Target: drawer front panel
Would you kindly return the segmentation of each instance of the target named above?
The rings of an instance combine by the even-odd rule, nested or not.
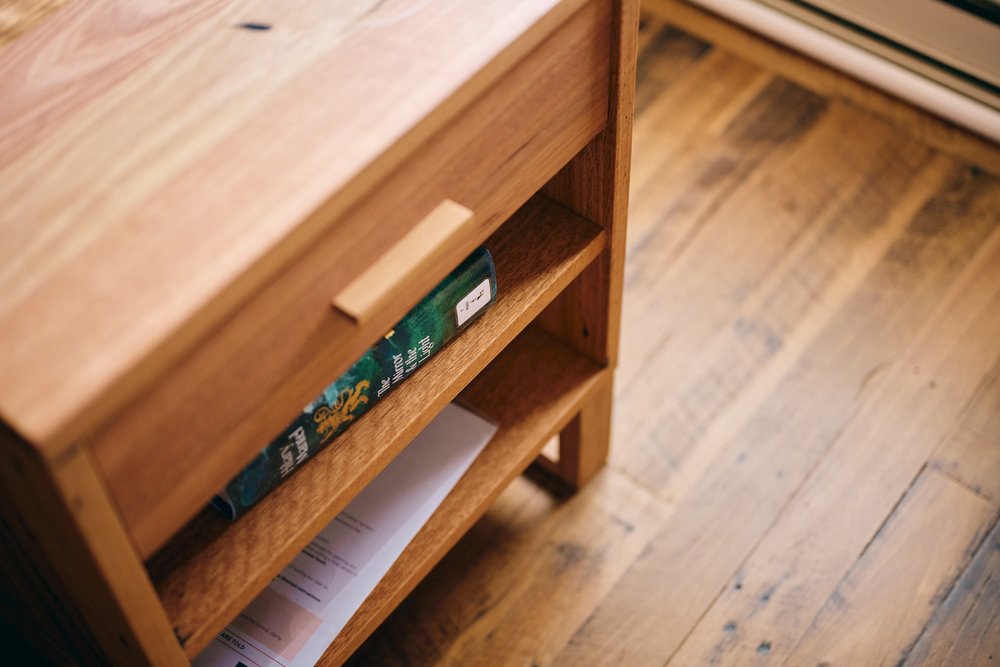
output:
[[[96,435],[92,449],[142,556],[149,556],[206,503],[216,489],[237,472],[317,394],[507,218],[607,123],[610,2],[590,2],[461,114],[451,126],[430,140],[327,232],[310,250],[293,262],[268,285]],[[345,316],[331,305],[336,296],[446,199],[472,210],[472,223],[460,226],[432,256],[360,320]]]

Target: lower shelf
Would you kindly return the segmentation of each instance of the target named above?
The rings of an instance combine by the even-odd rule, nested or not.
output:
[[[188,656],[196,656],[344,506],[450,401],[465,388],[469,402],[511,426],[496,438],[503,443],[515,438],[534,443],[535,426],[525,426],[504,411],[523,411],[525,419],[537,411],[529,400],[566,410],[557,416],[568,420],[582,375],[597,377],[600,371],[584,358],[537,332],[526,332],[523,342],[511,343],[555,295],[565,288],[605,247],[606,237],[600,228],[539,194],[507,221],[488,243],[496,262],[500,297],[488,312],[342,436],[234,524],[208,508],[146,564],[174,630]],[[373,605],[373,618],[381,619],[406,591],[375,592],[386,603]],[[357,628],[372,628],[365,611],[345,630],[343,642],[358,642],[365,636]],[[510,481],[521,469],[476,465],[477,473]],[[460,520],[449,518],[445,522],[468,527],[485,506],[472,501]],[[490,366],[471,386],[469,382]],[[419,571],[430,570],[430,562]]]
[[[547,441],[565,427],[591,392],[610,377],[610,373],[534,328],[523,333],[460,395],[460,400],[499,423],[499,431],[431,518],[424,526],[334,642],[319,664],[328,667],[342,664],[489,507],[506,486],[530,465]]]

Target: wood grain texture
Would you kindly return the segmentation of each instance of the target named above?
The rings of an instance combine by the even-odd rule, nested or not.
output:
[[[647,16],[640,16],[640,23],[643,28],[639,31],[637,50],[644,55],[637,62],[637,87],[635,97],[634,112],[637,119],[644,118],[648,121],[652,116],[644,113],[652,102],[658,99],[663,91],[675,77],[693,62],[705,55],[711,48],[710,44],[670,26],[657,24],[657,29],[649,29],[651,19]],[[650,157],[648,152],[643,151],[641,157]],[[638,160],[640,154],[633,155]]]
[[[559,434],[559,454],[556,473],[573,488],[580,489],[598,474],[606,462],[610,440],[613,389],[610,382],[596,391],[564,430]]]
[[[3,551],[4,569],[14,574],[19,591],[21,622],[33,626],[64,643],[75,659],[94,665],[107,661],[124,665],[181,665],[186,663],[148,576],[114,509],[88,452],[78,448],[65,453],[54,470],[30,447],[5,427],[0,428],[0,449],[4,531],[17,540]]]
[[[2,373],[10,380],[0,392],[0,413],[33,443],[65,446],[137,392],[319,236],[343,212],[500,77],[582,5],[578,0],[557,2],[427,3],[344,2],[318,13],[315,3],[189,1],[151,11],[102,0],[75,4],[0,51],[0,95],[15,108],[0,126],[0,135],[13,137],[0,152],[1,230],[13,242],[0,247]],[[237,26],[248,20],[270,23],[271,31],[248,31]],[[142,51],[141,55],[122,64],[121,50]],[[69,92],[51,102],[53,86]]]
[[[202,507],[219,487],[219,480],[233,477],[267,442],[261,434],[277,433],[312,399],[509,216],[600,129],[607,120],[607,4],[595,2],[576,15],[505,78],[339,222],[338,226],[237,312],[226,323],[93,438],[94,451],[143,555],[148,555]],[[331,309],[330,297],[384,249],[396,243],[400,229],[411,227],[445,198],[452,198],[477,212],[477,218],[454,238],[431,270],[404,284],[381,309],[360,327]],[[594,50],[580,48],[581,43],[593,44]]]
[[[955,478],[965,485],[996,503],[1000,503],[1000,358],[984,378],[966,407],[955,429],[939,446],[932,459],[931,465]]]
[[[618,299],[609,302],[610,296],[620,294],[620,285],[616,283],[624,262],[625,220],[627,214],[631,152],[631,142],[623,139],[631,136],[633,123],[637,45],[638,3],[628,0],[614,3],[615,24],[610,56],[615,65],[612,69],[610,104],[611,113],[607,127],[595,140],[546,185],[546,193],[606,228],[613,240],[608,249],[608,257],[589,270],[594,277],[582,276],[579,284],[560,298],[547,315],[547,325],[602,362],[613,364],[617,357],[617,335],[620,312]],[[608,307],[612,317],[607,324],[592,311],[604,312]]]
[[[811,94],[777,81],[760,90],[741,117],[692,159],[694,178],[722,177],[699,192],[677,193],[676,206],[659,209],[668,221],[657,228],[646,228],[638,218],[640,251],[648,254],[651,262],[630,269],[627,310],[635,319],[625,322],[622,336],[632,354],[623,362],[620,395],[631,397],[622,404],[617,436],[624,444],[613,454],[631,474],[677,499],[711,462],[717,451],[839,312],[906,227],[952,166],[930,158],[922,147],[894,147],[899,135],[885,134],[886,127],[847,108],[836,106],[816,118],[821,106]],[[860,363],[851,370],[860,378],[872,367]],[[883,274],[904,268],[900,260],[880,270]],[[887,351],[896,345],[888,338],[877,338]],[[651,361],[656,362],[657,374],[643,374]],[[671,202],[672,193],[656,192],[661,201]],[[781,178],[782,173],[800,173],[798,180]],[[823,168],[817,169],[817,153],[824,153]],[[753,220],[754,224],[734,224],[732,220]],[[741,183],[739,173],[753,172]],[[916,308],[907,317],[923,316]],[[916,229],[907,235],[922,239]],[[727,164],[730,151],[737,162]],[[647,322],[655,318],[655,331]]]
[[[900,351],[898,338],[927,322],[928,310],[969,285],[947,255],[958,253],[960,267],[975,257],[985,237],[997,227],[995,199],[1000,193],[994,180],[984,179],[980,198],[946,196],[928,202],[832,319],[804,349],[756,410],[749,413],[721,444],[710,443],[716,460],[678,503],[677,510],[647,550],[579,632],[561,660],[570,665],[588,655],[607,654],[620,664],[659,664],[677,651],[721,590],[738,574],[739,568],[842,433],[845,425],[863,404],[867,375],[880,366],[896,368],[896,377],[912,371],[913,365]],[[990,283],[993,269],[982,273],[984,279],[963,319],[949,325],[943,316],[931,320],[935,344],[951,340],[948,336],[967,331],[980,318],[992,324],[975,349],[981,364],[990,364],[996,353],[995,321],[991,321],[989,309],[997,283]],[[939,208],[954,201],[979,212],[957,221]],[[967,399],[968,393],[954,397],[952,420]],[[947,429],[947,404],[934,427]],[[964,376],[955,380],[969,382],[970,394],[978,379]],[[913,388],[915,397],[928,388],[923,382]],[[953,341],[946,347],[961,355]],[[675,599],[685,599],[686,605],[672,605]],[[892,428],[892,422],[884,422],[878,428]]]
[[[611,5],[613,18],[609,48],[611,67],[608,123],[601,133],[546,184],[545,192],[573,210],[602,226],[608,235],[609,241],[604,251],[540,316],[539,321],[547,330],[598,362],[613,368],[617,365],[630,178],[639,10],[639,0],[615,0]],[[578,488],[596,474],[606,461],[610,439],[611,389],[609,385],[599,400],[588,406],[561,437],[559,466],[550,469],[571,486]]]
[[[445,665],[781,664],[865,551],[887,536],[890,515],[901,529],[882,554],[898,554],[900,577],[862,587],[872,592],[858,612],[884,605],[912,643],[935,605],[909,594],[934,588],[939,604],[975,548],[974,534],[990,525],[989,500],[932,463],[960,431],[990,434],[976,416],[989,409],[990,375],[1000,353],[996,299],[1000,180],[881,115],[678,31],[647,14],[641,34],[635,139],[620,364],[616,379],[614,440],[609,467],[578,495],[559,501],[553,521],[533,518],[554,501],[525,482],[510,490],[361,650],[356,664]],[[656,500],[663,510],[632,525],[640,545],[606,551],[600,538],[566,569],[591,572],[587,580],[552,576],[547,559],[565,534],[599,534],[606,519],[597,512],[588,528],[586,512],[611,476]],[[971,645],[985,647],[991,607],[983,599],[990,581],[980,570],[952,621],[959,624],[977,599],[968,637]],[[876,664],[885,652],[877,646],[852,664]],[[932,479],[928,490],[910,486],[921,470]],[[824,642],[849,639],[837,631],[820,633]],[[904,542],[924,558],[905,559]]]
[[[27,614],[31,613],[26,606],[5,607],[5,603],[0,603],[0,640],[6,645],[11,660],[20,660],[21,664],[42,665],[49,667],[74,667],[83,661],[79,658],[69,657],[74,654],[63,643],[55,644],[51,635],[45,634],[44,625],[39,625],[27,620]]]
[[[529,479],[518,479],[378,631],[357,652],[350,665],[427,665],[548,664],[626,568],[641,552],[656,526],[669,514],[670,508],[621,474],[607,468],[571,500],[540,491]]]
[[[915,640],[946,592],[950,590],[996,518],[996,506],[934,470],[919,476],[877,535],[866,547],[787,658],[788,664],[871,665],[896,665]],[[769,653],[772,644],[765,640],[758,647],[758,653]],[[985,656],[972,653],[972,664],[984,662]]]
[[[794,506],[784,509],[671,659],[679,665],[708,662],[737,665],[753,661],[764,642],[770,659],[801,665],[804,656],[791,657],[796,641],[835,590],[841,577],[879,533],[885,520],[943,438],[953,429],[976,386],[981,369],[988,366],[999,352],[1000,320],[995,314],[1000,302],[1000,234],[994,234],[992,241],[953,288],[947,307],[938,311],[932,324],[881,379],[894,391],[872,395],[849,420],[821,462],[810,473],[808,484],[797,492]],[[831,664],[851,664],[851,660],[840,659]]]
[[[23,545],[30,542],[30,534],[23,519],[13,516],[7,510],[0,518],[0,538],[5,546],[0,558],[3,591],[0,595],[0,625],[4,626],[5,633],[18,636],[33,646],[36,652],[51,653],[62,656],[62,663],[97,663],[101,651],[93,636],[87,634],[85,625],[65,601],[69,599],[53,570],[38,553]],[[17,507],[8,491],[0,489],[4,509]],[[44,659],[29,661],[46,665]],[[58,661],[54,656],[47,661],[54,664]]]
[[[602,230],[540,195],[486,244],[495,257],[498,284],[503,286],[496,303],[479,320],[394,393],[393,400],[382,402],[341,437],[235,523],[228,522],[209,507],[150,566],[169,618],[189,655],[194,656],[327,523],[509,342],[602,250],[607,239]]]
[[[996,522],[991,532],[983,542],[970,565],[940,605],[918,641],[906,658],[904,666],[986,667],[1000,661],[1000,522]]]
[[[405,283],[414,281],[424,284],[427,280],[419,280],[420,274],[429,274],[440,281],[438,274],[441,265],[449,265],[441,259],[448,256],[455,237],[467,226],[471,224],[474,214],[471,210],[449,199],[445,199],[394,245],[334,297],[332,301],[336,308],[360,324],[369,319],[388,303],[396,292],[403,288]]]
[[[0,53],[0,88],[13,111],[0,113],[0,232],[16,243],[0,246],[0,371],[14,388],[0,390],[6,456],[22,450],[44,474],[57,477],[38,506],[60,501],[70,517],[50,510],[48,530],[83,550],[76,566],[48,532],[42,542],[45,568],[68,586],[30,599],[36,615],[66,597],[66,621],[91,655],[119,664],[184,664],[462,388],[467,401],[500,421],[499,434],[324,658],[336,665],[378,624],[553,436],[581,412],[581,442],[579,477],[593,474],[606,457],[612,371],[538,329],[520,334],[551,300],[600,257],[613,257],[589,284],[602,295],[593,323],[611,340],[617,327],[624,231],[637,3],[600,0],[459,3],[410,0],[337,3],[191,0],[151,9],[99,0],[73,5],[30,28]],[[393,322],[471,248],[483,242],[494,252],[503,296],[469,331],[347,435],[232,526],[201,516],[143,569],[143,563],[214,490],[249,459],[267,434]],[[360,326],[346,334],[330,314],[330,298],[378,255],[427,231],[416,222],[445,197],[476,211],[477,218],[443,238],[419,239],[430,252],[383,297],[349,310]],[[574,178],[603,188],[597,225],[540,194],[510,221],[506,219],[603,129],[600,159],[582,162]],[[33,518],[30,493],[3,475],[18,504],[10,519]],[[0,592],[13,600],[28,588],[13,584]],[[318,293],[323,310],[300,316]],[[20,547],[34,539],[29,531],[13,531]],[[27,560],[18,552],[9,561],[19,567]],[[45,575],[29,585],[45,591]]]
[[[14,40],[66,4],[69,0],[6,0],[0,7],[0,47]]]
[[[997,280],[1000,183],[990,169],[980,170],[960,145],[977,146],[974,139],[934,119],[927,135],[908,124],[922,112],[874,113],[844,91],[860,85],[824,71],[806,86],[813,65],[787,53],[796,82],[773,74],[747,35],[753,63],[647,18],[640,40],[640,115],[637,119],[630,237],[611,466],[575,497],[555,499],[525,480],[518,480],[360,650],[354,664],[574,664],[764,664],[781,662],[798,645],[834,656],[856,635],[855,665],[907,657],[914,664],[976,665],[996,652],[996,531],[974,549],[997,512],[990,482],[997,347]]]
[[[540,320],[551,331],[601,363],[614,367],[617,361],[621,311],[621,301],[630,180],[633,123],[639,11],[639,0],[614,0],[611,5],[613,19],[609,55],[612,64],[609,88],[609,115],[607,125],[598,136],[546,184],[545,192],[568,207],[605,228],[609,236],[609,243],[601,259],[586,270],[570,288],[558,298]]]
[[[531,329],[521,335],[484,372],[463,391],[460,399],[497,422],[500,428],[481,455],[385,576],[334,642],[320,665],[340,665],[432,568],[477,518],[483,514],[504,488],[531,463],[547,440],[556,434],[595,391],[599,392],[608,381],[610,373],[541,332]]]
[[[1000,147],[946,121],[800,55],[784,47],[757,36],[751,32],[681,0],[643,0],[644,9],[688,32],[779,74],[821,95],[856,105],[884,119],[916,140],[959,159],[1000,175]]]

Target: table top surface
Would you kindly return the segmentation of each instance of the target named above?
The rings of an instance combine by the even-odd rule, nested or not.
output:
[[[579,6],[584,0],[283,0],[128,2],[111,0],[58,0],[21,5],[52,10],[16,15],[17,2],[0,25],[0,119],[0,378],[0,418],[39,446],[62,447],[81,435],[72,425],[103,396],[122,403],[142,387],[138,368],[199,338],[313,240],[395,166],[399,164]]]

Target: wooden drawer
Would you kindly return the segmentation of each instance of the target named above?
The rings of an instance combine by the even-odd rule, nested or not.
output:
[[[147,558],[200,509],[224,480],[235,474],[317,393],[387,329],[474,247],[482,242],[607,123],[610,2],[590,2],[458,116],[455,122],[427,143],[335,223],[308,251],[288,263],[285,269],[140,396],[97,432],[92,442],[95,458],[141,554]],[[441,247],[440,261],[394,294],[359,324],[331,308],[331,299],[446,198],[474,211],[474,223]]]

